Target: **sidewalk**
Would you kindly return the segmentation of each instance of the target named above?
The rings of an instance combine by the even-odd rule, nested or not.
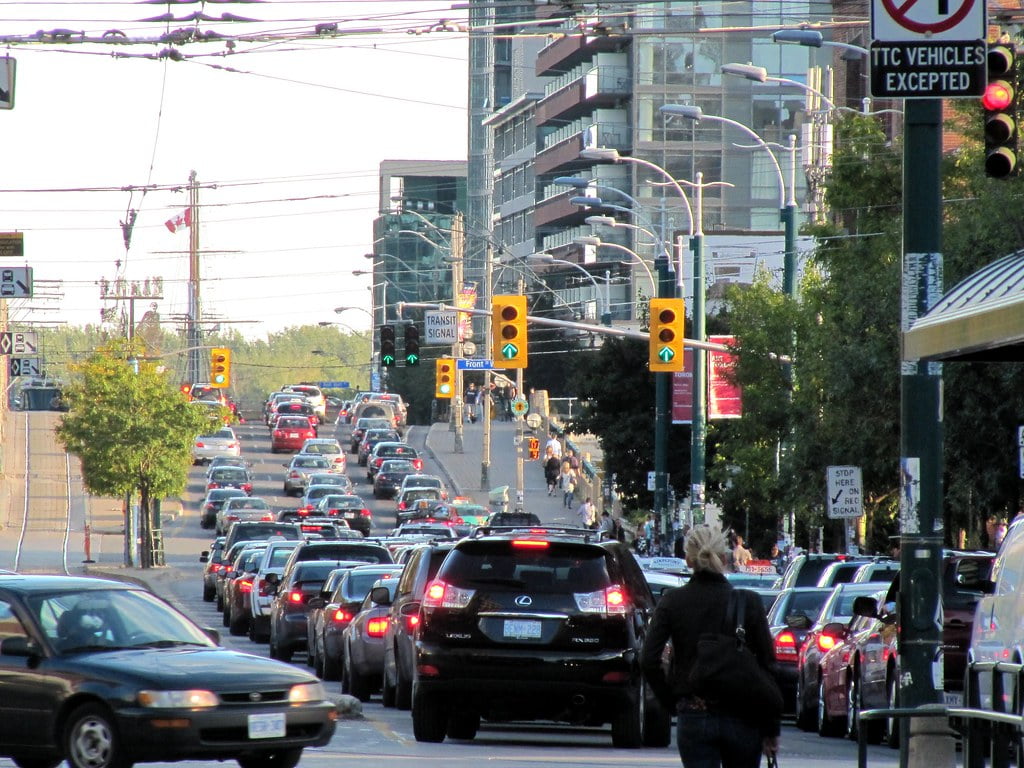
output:
[[[514,485],[516,470],[515,438],[516,426],[514,422],[493,421],[491,427],[491,448],[487,490],[481,490],[481,467],[483,451],[483,423],[463,425],[463,453],[454,453],[454,434],[447,423],[435,423],[430,426],[426,439],[426,447],[441,467],[454,494],[472,498],[477,504],[488,505],[488,490],[505,485],[509,486],[509,510],[515,507]],[[541,461],[524,460],[524,510],[538,515],[544,524],[577,525],[575,510],[583,500],[577,496],[571,510],[564,507],[561,491],[556,491],[554,496],[548,496]],[[527,427],[524,431],[524,440],[532,434]]]

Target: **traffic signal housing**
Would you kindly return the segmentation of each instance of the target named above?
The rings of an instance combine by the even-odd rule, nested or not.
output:
[[[526,297],[522,295],[497,295],[492,297],[492,356],[495,366],[506,369],[526,368],[528,364],[527,311]]]
[[[680,372],[684,370],[684,326],[685,310],[683,298],[652,298],[650,302],[649,355],[649,369],[653,372]]]
[[[418,327],[414,324],[409,323],[404,327],[404,347],[405,361],[407,366],[418,366],[420,363],[420,337]]]
[[[230,386],[231,374],[231,350],[227,348],[212,348],[210,355],[210,367],[211,373],[210,382],[210,386],[216,388],[226,388]]]
[[[435,361],[436,368],[435,373],[435,397],[439,399],[449,399],[454,396],[455,384],[455,376],[456,364],[454,358],[440,358]]]
[[[396,364],[395,328],[391,325],[383,325],[380,329],[380,362],[382,367],[392,367]]]
[[[986,175],[993,178],[1006,178],[1017,175],[1019,171],[1018,143],[1019,137],[1018,107],[1020,84],[1017,58],[1013,43],[999,42],[988,45],[987,58],[988,83],[982,99],[984,111],[985,168]]]

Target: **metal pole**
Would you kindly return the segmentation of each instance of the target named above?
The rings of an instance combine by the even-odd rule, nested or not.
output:
[[[655,372],[655,419],[654,452],[655,489],[654,494],[654,510],[656,519],[662,521],[662,528],[666,531],[667,497],[668,482],[667,463],[667,441],[670,418],[672,373],[668,372]],[[676,297],[675,281],[667,259],[659,259],[657,266],[659,279],[658,286],[658,297]]]
[[[463,390],[463,373],[456,363],[455,376],[455,389],[453,401],[454,409],[453,417],[454,433],[453,453],[460,454],[464,453],[463,410],[464,405]],[[462,248],[457,256],[452,252],[452,297],[453,303],[458,304],[458,298],[463,284],[462,273],[464,264]],[[452,347],[452,355],[457,361],[462,358],[462,343],[457,332],[455,342]],[[453,228],[453,244],[456,238],[456,233]]]
[[[901,360],[901,571],[907,588],[900,590],[899,685],[900,707],[911,707],[940,702],[941,674],[937,680],[932,671],[941,639],[940,576],[943,538],[942,495],[942,390],[941,363]],[[901,331],[906,332],[915,319],[929,310],[942,294],[942,236],[940,163],[942,140],[942,102],[937,99],[906,99],[905,106],[903,262]]]
[[[701,347],[694,347],[693,352],[691,439],[691,467],[690,512],[695,524],[704,522],[705,472],[706,450],[706,350]],[[690,247],[693,254],[693,277],[692,336],[699,341],[705,341],[705,302],[706,280],[703,247],[702,215],[703,197],[703,173],[696,173],[696,191],[695,232],[690,241]]]
[[[605,310],[603,316],[602,315],[603,324],[608,326],[612,325],[611,295],[610,286],[610,270],[605,269]]]
[[[489,472],[491,448],[491,407],[493,399],[491,387],[492,380],[491,373],[486,373],[484,390],[488,393],[482,415],[483,421],[483,426],[481,466],[481,482],[480,489],[486,491],[490,489]],[[493,270],[493,252],[489,239],[485,256],[484,277],[481,288],[481,307],[490,311],[491,305]],[[484,317],[482,346],[484,351],[483,360],[492,360],[491,316],[489,313]]]
[[[522,450],[524,435],[524,417],[520,415],[515,415],[516,424],[515,433],[516,476],[515,483],[515,512],[522,512],[524,508],[524,462]],[[523,397],[524,373],[524,368],[516,368],[516,397]],[[524,281],[521,276],[518,282],[518,295],[524,294],[525,288]]]
[[[781,211],[781,219],[784,226],[784,263],[783,286],[784,293],[791,298],[797,299],[796,272],[796,215],[795,184],[796,162],[796,136],[791,134],[789,138],[789,150],[790,154],[788,196],[786,204]]]

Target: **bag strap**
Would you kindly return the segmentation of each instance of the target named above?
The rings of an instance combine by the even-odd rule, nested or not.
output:
[[[730,599],[731,606],[735,612],[735,633],[737,640],[737,645],[741,650],[746,644],[745,615],[746,595],[745,590],[733,589]]]

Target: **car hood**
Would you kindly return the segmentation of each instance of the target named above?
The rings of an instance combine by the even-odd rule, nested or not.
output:
[[[317,682],[316,678],[290,665],[261,657],[219,648],[180,648],[158,649],[149,648],[133,650],[94,652],[58,657],[57,662],[72,665],[79,673],[92,671],[98,676],[117,679],[129,677],[152,684],[182,688],[195,687],[200,680],[211,689],[221,691],[237,690],[244,691],[252,689],[254,680],[258,680],[261,688],[278,688],[306,682]]]

